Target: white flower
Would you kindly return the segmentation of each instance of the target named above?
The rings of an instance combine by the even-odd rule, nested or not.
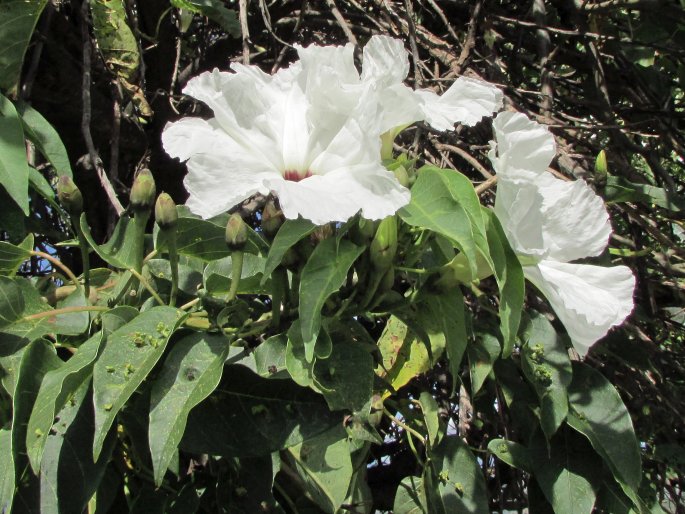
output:
[[[608,214],[601,199],[582,180],[568,182],[558,179],[545,171],[555,152],[554,138],[544,127],[530,120],[522,114],[506,112],[498,115],[494,122],[496,143],[490,153],[490,158],[497,173],[498,181],[495,211],[514,250],[519,256],[526,278],[533,283],[548,300],[566,329],[576,350],[582,355],[612,327],[620,324],[632,311],[635,280],[631,270],[624,266],[608,267],[569,263],[573,260],[600,255],[606,248],[611,231]]]
[[[253,66],[231,65],[233,72],[206,72],[189,81],[183,92],[203,102],[213,110],[213,119],[187,118],[167,125],[161,138],[168,154],[187,162],[188,174],[183,182],[190,195],[186,205],[205,219],[221,213],[256,193],[275,193],[287,218],[304,217],[318,224],[346,220],[361,210],[362,217],[378,219],[391,215],[409,202],[410,194],[381,164],[381,134],[394,130],[393,135],[413,122],[424,120],[440,130],[450,129],[455,122],[473,124],[501,107],[502,94],[496,88],[483,82],[460,77],[442,97],[430,91],[415,91],[403,84],[409,69],[407,53],[400,41],[377,35],[366,44],[361,76],[354,66],[353,45],[297,48],[301,60],[271,76]]]

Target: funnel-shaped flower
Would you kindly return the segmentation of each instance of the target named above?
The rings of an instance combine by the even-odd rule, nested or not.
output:
[[[630,269],[624,266],[608,267],[569,263],[573,260],[600,255],[607,245],[611,229],[607,212],[601,199],[582,181],[567,182],[556,178],[545,171],[555,152],[554,139],[547,129],[520,114],[507,112],[499,114],[494,122],[496,143],[490,153],[490,158],[498,175],[498,183],[495,210],[513,249],[519,255],[526,278],[533,283],[548,300],[565,327],[575,348],[581,355],[585,355],[592,344],[605,335],[611,327],[622,323],[632,310],[635,279]]]
[[[204,73],[190,81],[183,92],[205,103],[215,112],[212,119],[187,118],[166,126],[162,138],[165,150],[172,156],[187,161],[188,173],[184,183],[190,195],[187,204],[192,211],[206,218],[219,214],[256,193],[275,193],[286,218],[304,217],[318,224],[346,220],[361,210],[362,217],[380,219],[393,214],[409,202],[410,194],[381,163],[381,134],[398,127],[403,128],[415,121],[423,120],[445,129],[458,120],[471,124],[499,109],[502,94],[495,88],[480,81],[461,79],[442,97],[428,91],[413,91],[402,83],[408,72],[407,53],[400,42],[386,37],[373,37],[364,50],[364,62],[361,76],[354,66],[353,45],[297,48],[300,61],[273,75],[267,75],[254,66],[232,65],[233,73],[216,71]]]

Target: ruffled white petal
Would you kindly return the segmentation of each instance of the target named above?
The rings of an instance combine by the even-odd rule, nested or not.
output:
[[[262,155],[245,148],[229,137],[217,123],[196,118],[186,118],[177,122],[168,124],[163,131],[162,140],[165,151],[171,156],[187,161],[188,173],[184,180],[184,186],[190,195],[186,203],[190,210],[206,219],[222,213],[241,201],[258,192],[268,193],[268,189],[264,187],[264,179],[280,175]]]
[[[345,221],[361,210],[362,216],[368,219],[380,219],[393,214],[399,209],[409,203],[410,197],[409,191],[398,183],[393,174],[380,166],[366,165],[359,165],[353,168],[343,169],[329,172],[325,175],[315,175],[299,182],[293,182],[278,178],[265,181],[266,185],[277,195],[282,210],[286,218],[295,218],[301,216],[319,225],[334,221]]]
[[[484,81],[460,76],[441,97],[429,90],[418,90],[414,92],[420,100],[424,120],[434,128],[443,131],[452,129],[455,123],[461,123],[471,127],[479,122],[483,117],[491,115],[502,107],[503,93],[496,87]]]
[[[546,127],[531,120],[521,113],[503,112],[498,114],[493,122],[493,126],[496,138],[496,147],[489,154],[490,159],[497,173],[503,175],[513,170],[523,170],[541,173],[545,172],[556,152],[556,146],[553,136]]]
[[[382,87],[389,87],[403,82],[407,77],[409,70],[409,66],[408,53],[400,40],[386,36],[373,36],[365,46],[363,50],[363,63],[361,77],[362,81],[371,81]]]
[[[585,355],[593,344],[607,333],[611,327],[621,324],[633,310],[633,294],[635,279],[630,269],[624,266],[608,267],[566,263],[544,260],[536,266],[524,266],[524,274],[540,291],[548,300],[567,331],[574,347],[581,356]]]

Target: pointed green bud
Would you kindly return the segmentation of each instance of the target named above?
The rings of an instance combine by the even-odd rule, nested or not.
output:
[[[595,163],[595,184],[600,187],[604,187],[606,185],[608,173],[608,164],[606,154],[604,150],[601,150],[597,156]]]
[[[73,216],[79,216],[83,210],[83,200],[82,195],[79,189],[70,177],[64,175],[59,178],[57,185],[57,195],[61,204],[67,212],[69,214]]]
[[[274,237],[285,220],[282,212],[276,205],[274,199],[269,199],[264,207],[262,213],[261,226],[265,235],[269,237]]]
[[[145,210],[150,210],[154,204],[156,196],[156,185],[153,176],[149,169],[142,169],[136,176],[133,183],[130,194],[130,205],[134,212]]]
[[[397,250],[397,219],[393,216],[389,216],[382,220],[370,245],[370,257],[373,267],[377,270],[385,270],[389,268],[393,261]]]
[[[173,229],[176,225],[178,217],[175,203],[169,194],[162,192],[158,197],[155,206],[155,220],[162,231]]]
[[[243,249],[247,241],[247,226],[240,215],[240,214],[234,212],[229,219],[226,228],[225,237],[226,243],[231,251],[239,251]]]

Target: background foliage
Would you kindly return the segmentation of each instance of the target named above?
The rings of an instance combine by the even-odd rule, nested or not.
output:
[[[531,512],[683,512],[685,311],[683,82],[685,78],[685,13],[682,2],[662,0],[598,1],[295,1],[144,0],[37,1],[1,0],[0,9],[0,257],[0,426],[0,508],[19,512],[336,512],[501,512],[530,508]],[[176,242],[181,254],[179,305],[200,298],[189,314],[155,303],[146,289],[129,294],[140,248],[131,247],[140,219],[121,215],[136,171],[148,167],[162,190],[182,204],[184,167],[161,150],[160,132],[168,121],[207,110],[179,93],[190,76],[234,61],[255,63],[268,72],[287,65],[296,57],[292,44],[361,44],[377,32],[401,38],[413,55],[410,83],[443,90],[457,75],[477,76],[501,86],[509,105],[552,128],[559,147],[552,173],[587,180],[608,203],[615,233],[606,259],[621,260],[637,274],[636,309],[629,322],[594,347],[583,363],[569,360],[560,325],[550,323],[549,308],[531,290],[511,358],[500,357],[502,341],[494,298],[497,282],[484,282],[478,291],[427,292],[423,277],[397,269],[384,298],[354,299],[348,269],[368,270],[369,229],[355,220],[329,234],[297,220],[283,224],[274,239],[261,228],[262,197],[247,202],[238,209],[253,226],[245,252],[239,301],[227,302],[234,263],[224,241],[225,217],[205,223],[180,208]],[[406,131],[398,144],[419,165],[458,170],[476,184],[483,204],[493,202],[486,153],[491,131],[488,122],[442,135],[422,126]],[[416,220],[417,198],[400,216],[398,266],[431,268],[445,261],[451,249],[449,228],[434,217]],[[83,271],[73,222],[55,200],[55,183],[58,175],[72,176],[83,193],[86,213],[79,221],[91,246],[91,294],[88,299],[48,257],[57,258],[78,274]],[[146,245],[159,251],[142,270],[154,290],[168,299],[170,268],[165,237],[149,222]],[[409,252],[424,229],[433,234],[430,251],[415,257]],[[293,270],[301,284],[289,284],[282,260],[297,243]],[[283,320],[273,320],[270,297],[279,287],[284,297]],[[436,168],[423,181],[454,179]],[[48,306],[77,311],[42,317]],[[601,150],[606,152],[608,167],[594,165]]]

